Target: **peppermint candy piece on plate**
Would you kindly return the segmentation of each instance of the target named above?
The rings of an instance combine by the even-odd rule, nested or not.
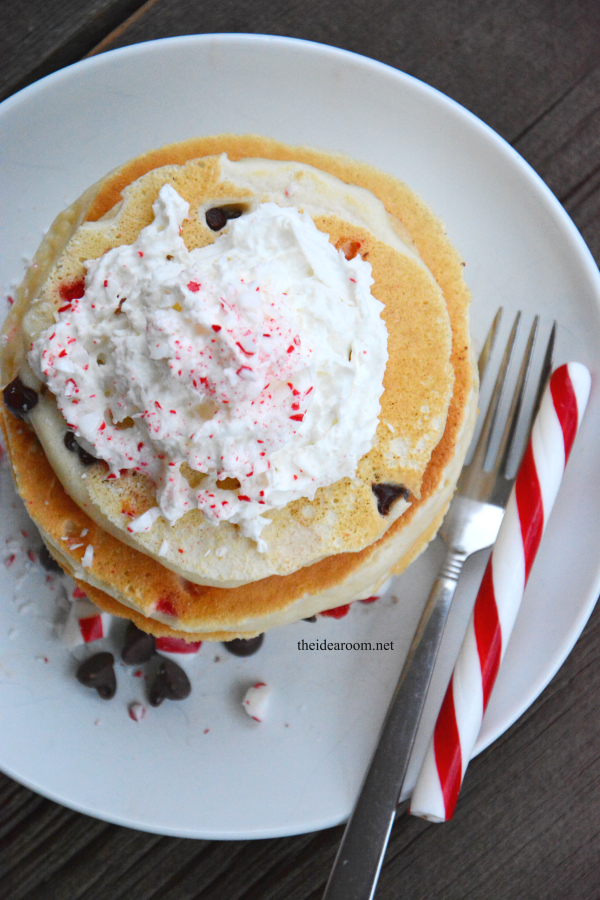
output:
[[[262,722],[266,716],[270,700],[271,690],[265,682],[258,682],[252,686],[247,690],[242,703],[244,709],[249,716],[256,722]]]

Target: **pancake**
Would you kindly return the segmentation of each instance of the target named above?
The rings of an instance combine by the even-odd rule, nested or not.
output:
[[[65,425],[47,393],[30,419],[38,435],[8,415],[3,416],[17,486],[50,549],[65,568],[88,586],[95,602],[117,615],[139,616],[141,626],[194,637],[244,636],[348,602],[382,583],[392,570],[402,570],[434,535],[452,494],[470,438],[477,400],[468,329],[468,292],[462,279],[461,262],[445,236],[441,224],[407,187],[370,167],[303,148],[292,148],[260,138],[224,136],[175,145],[136,160],[106,178],[56,222],[27,276],[5,331],[9,339],[3,361],[4,384],[18,371],[29,384],[19,325],[27,312],[27,341],[39,331],[49,310],[57,306],[61,283],[81,276],[83,261],[94,256],[80,236],[102,238],[98,255],[115,241],[115,223],[124,241],[131,242],[152,216],[149,210],[161,184],[172,181],[201,214],[210,205],[281,200],[289,183],[309,182],[295,202],[309,209],[316,223],[337,245],[356,246],[371,259],[375,281],[372,293],[386,304],[384,314],[392,351],[385,377],[380,419],[373,448],[361,459],[356,479],[345,479],[319,491],[313,500],[299,500],[269,516],[274,521],[264,529],[269,551],[259,554],[254,542],[226,523],[207,525],[195,509],[171,527],[159,519],[149,532],[132,536],[126,532],[123,497],[140,512],[153,505],[152,486],[130,477],[108,486],[101,463],[88,471],[83,493],[79,461],[63,447]],[[392,483],[407,489],[409,500],[400,495],[386,517],[380,513],[372,485]],[[68,548],[84,530],[94,555],[91,567],[82,567],[82,550]],[[196,216],[186,240],[195,247],[212,238]],[[186,560],[164,558],[159,551],[167,533],[172,541]],[[270,166],[261,159],[291,159],[290,165]],[[352,186],[333,187],[325,172]],[[229,158],[196,159],[225,151]],[[134,224],[124,230],[128,207]]]

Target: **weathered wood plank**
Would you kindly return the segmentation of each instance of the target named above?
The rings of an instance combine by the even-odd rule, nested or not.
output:
[[[151,846],[148,841],[144,855],[135,866],[124,866],[109,869],[101,883],[94,886],[93,892],[85,894],[81,899],[93,898],[93,900],[147,900],[172,888],[177,879],[186,871],[212,842],[170,838],[161,838],[159,842]],[[60,891],[61,883],[57,877],[57,900],[65,895]]]
[[[600,67],[596,67],[577,83],[539,120],[514,142],[514,146],[531,164],[539,172],[543,172],[544,179],[554,193],[564,202],[583,189],[591,174],[600,168],[598,153],[600,146]]]
[[[23,822],[4,839],[1,859],[0,880],[5,896],[13,900],[20,900],[31,891],[39,891],[39,885],[55,871],[68,865],[68,860],[81,848],[87,845],[110,826],[86,816],[79,816],[47,800],[43,807],[28,820]],[[35,859],[35,866],[30,865],[30,859]]]
[[[164,839],[159,836],[144,834],[136,831],[116,826],[109,826],[79,848],[62,865],[60,869],[44,882],[43,889],[44,900],[52,900],[67,897],[71,900],[76,900],[90,894],[96,897],[109,886],[121,882],[128,871],[134,871],[144,864],[144,858],[151,855],[158,844]],[[37,885],[28,895],[34,896],[39,889]],[[115,894],[105,893],[106,897],[115,897]]]
[[[8,833],[22,821],[35,814],[46,801],[41,797],[23,788],[4,775],[0,775],[1,782],[0,797],[0,847],[3,844]],[[2,859],[0,854],[0,872],[2,865]]]
[[[127,18],[142,4],[142,0],[46,0],[22,0],[3,3],[0,13],[0,59],[2,63],[0,70],[0,100],[47,74],[77,61]]]
[[[512,142],[600,61],[600,5],[592,0],[577,0],[566,5],[539,0],[434,0],[419,4],[409,0],[388,0],[374,4],[368,0],[318,0],[265,1],[252,5],[243,0],[231,0],[217,4],[204,0],[162,0],[148,3],[144,13],[104,42],[102,50],[147,40],[183,34],[223,32],[265,33],[290,36],[331,44],[386,62],[435,86],[477,114]]]
[[[596,259],[600,263],[600,67],[596,67],[577,83],[539,120],[533,124],[515,143],[515,147],[539,173],[573,218]]]

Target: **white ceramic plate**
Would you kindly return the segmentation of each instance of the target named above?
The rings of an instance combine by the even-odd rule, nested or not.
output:
[[[112,167],[143,151],[192,136],[225,132],[253,132],[349,154],[397,175],[413,187],[446,222],[449,235],[467,262],[466,276],[473,293],[473,330],[480,342],[497,306],[543,312],[545,335],[554,316],[560,321],[556,362],[578,359],[597,372],[600,361],[599,274],[587,249],[562,208],[527,164],[499,137],[467,111],[426,85],[379,63],[329,47],[281,38],[237,35],[203,35],[136,45],[87,60],[32,85],[0,106],[2,206],[0,284],[9,293],[56,213]],[[394,586],[392,595],[372,605],[355,604],[347,618],[300,624],[268,633],[262,652],[240,661],[216,645],[204,644],[194,664],[194,691],[188,702],[164,704],[137,724],[127,717],[127,701],[143,698],[142,682],[124,668],[118,670],[119,691],[112,703],[103,702],[73,679],[74,660],[53,635],[56,595],[37,566],[17,560],[2,577],[0,613],[0,765],[6,773],[43,794],[86,813],[137,828],[169,834],[208,838],[266,837],[310,831],[338,823],[348,816],[402,661],[441,557],[436,543]],[[600,398],[594,384],[587,414],[498,679],[477,749],[491,743],[531,704],[565,659],[589,616],[599,590],[600,466],[596,435]],[[482,559],[471,562],[443,647],[431,702],[439,702],[460,640]],[[245,716],[239,703],[247,685],[260,678],[273,686],[272,714],[260,727]],[[394,641],[393,652],[300,652],[298,640],[319,639]],[[2,541],[28,529],[4,468],[2,475]],[[415,756],[424,752],[422,733]],[[432,729],[431,710],[424,727]]]

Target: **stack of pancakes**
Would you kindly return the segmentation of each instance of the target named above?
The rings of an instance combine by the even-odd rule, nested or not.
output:
[[[103,178],[55,220],[24,279],[3,329],[2,386],[13,384],[16,378],[37,395],[37,403],[19,419],[8,401],[1,416],[16,486],[52,555],[99,607],[114,615],[126,617],[148,632],[193,640],[247,637],[374,594],[391,573],[401,573],[435,535],[451,498],[470,441],[476,412],[477,379],[469,333],[469,294],[462,276],[462,263],[437,218],[407,186],[367,165],[303,147],[291,147],[262,137],[226,135],[177,143],[137,158]],[[27,361],[27,351],[86,273],[85,263],[116,246],[132,243],[153,218],[152,205],[167,182],[191,205],[181,233],[188,249],[205,246],[228,227],[227,220],[268,201],[308,212],[315,223],[349,259],[358,253],[372,265],[372,294],[383,303],[389,353],[377,431],[370,451],[360,460],[355,478],[345,478],[317,491],[314,500],[300,499],[269,513],[270,523],[263,529],[266,553],[228,521],[213,527],[198,509],[189,511],[172,526],[160,517],[148,532],[130,533],[128,524],[156,504],[156,485],[139,473],[123,472],[119,479],[107,480],[107,465],[78,451],[53,395],[34,375]]]

